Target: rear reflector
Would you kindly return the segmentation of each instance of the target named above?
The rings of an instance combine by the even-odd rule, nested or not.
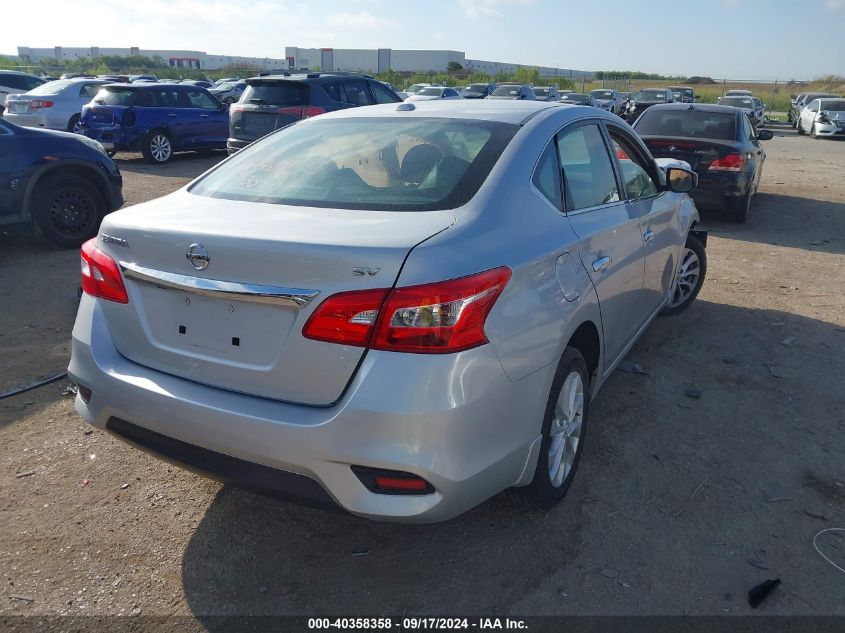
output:
[[[466,277],[440,282],[402,288],[356,291],[337,294],[326,299],[314,312],[303,329],[303,337],[340,344],[371,347],[379,350],[418,353],[449,353],[469,349],[487,343],[484,327],[486,318],[511,276],[510,268],[501,267]]]
[[[366,488],[372,492],[379,494],[406,495],[424,495],[433,493],[435,489],[428,481],[416,475],[406,472],[372,468],[353,465],[352,470]]]
[[[720,171],[737,172],[742,171],[745,165],[745,159],[744,155],[737,153],[732,153],[712,161],[709,167],[709,171]]]
[[[81,283],[83,291],[91,296],[100,298],[120,303],[128,303],[128,297],[122,277],[116,262],[110,257],[96,247],[96,238],[92,238],[83,244],[81,251]]]

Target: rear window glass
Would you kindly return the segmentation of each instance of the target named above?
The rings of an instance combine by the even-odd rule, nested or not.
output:
[[[305,84],[294,82],[268,82],[249,85],[248,84],[241,99],[241,103],[250,103],[258,105],[289,106],[301,106],[308,105],[309,95],[309,87]]]
[[[443,88],[424,88],[417,92],[418,95],[423,96],[440,96],[443,91]]]
[[[608,90],[594,90],[590,93],[597,99],[612,99],[612,91]]]
[[[520,86],[500,86],[491,94],[494,96],[520,96]]]
[[[137,91],[133,89],[117,87],[102,88],[93,99],[94,102],[103,105],[131,105],[135,98]]]
[[[751,98],[743,97],[727,97],[719,100],[719,105],[724,105],[736,107],[741,108],[753,108],[754,106],[753,100]]]
[[[58,80],[52,81],[40,85],[34,88],[30,92],[30,94],[37,95],[55,95],[59,93],[70,85],[78,82],[70,80]]]
[[[647,109],[637,122],[634,127],[638,134],[648,136],[686,137],[715,139],[722,140],[735,140],[737,118],[734,114],[715,112],[680,110],[657,110]]]
[[[336,119],[322,120],[318,118],[290,126],[239,152],[224,164],[194,184],[190,190],[194,194],[227,199],[302,206],[401,211],[419,211],[454,208],[463,205],[474,196],[519,126],[501,123],[460,119],[394,118]]]

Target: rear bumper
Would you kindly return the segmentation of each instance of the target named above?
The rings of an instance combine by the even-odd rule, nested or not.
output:
[[[99,142],[109,151],[140,151],[144,136],[143,131],[129,130],[125,130],[119,127],[109,128],[93,128],[83,124],[82,129],[82,134]]]
[[[254,141],[249,141],[240,139],[232,138],[228,138],[227,141],[226,148],[230,155],[245,147]]]
[[[341,401],[330,407],[310,407],[269,400],[213,388],[137,365],[121,355],[114,347],[98,300],[83,295],[73,333],[70,377],[94,392],[87,404],[77,396],[76,409],[89,423],[195,469],[266,492],[292,497],[277,482],[311,480],[339,507],[362,517],[404,522],[433,522],[453,518],[509,486],[529,483],[534,470],[543,414],[554,366],[515,382],[509,381],[490,345],[451,355],[419,355],[369,351]],[[436,490],[427,495],[386,495],[370,492],[351,470],[352,465],[403,471],[425,478]],[[184,451],[171,454],[131,437],[114,418],[161,436]],[[221,475],[213,464],[184,458],[184,453],[235,459],[243,468]],[[259,485],[242,476],[250,464],[257,464]]]
[[[65,130],[64,126],[60,128],[51,127],[50,122],[45,114],[39,113],[31,113],[19,114],[6,112],[4,116],[5,120],[14,123],[23,127],[28,127],[50,129],[58,129]]]
[[[703,174],[699,173],[698,187],[690,195],[697,205],[712,206],[720,206],[730,199],[743,197],[747,194],[750,182],[748,174],[743,173],[721,172],[707,172]]]

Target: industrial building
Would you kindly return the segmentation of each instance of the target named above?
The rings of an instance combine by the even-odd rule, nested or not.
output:
[[[494,75],[500,72],[511,74],[519,68],[521,64],[480,60],[468,59],[464,52],[447,50],[347,49],[285,47],[286,67],[290,69],[315,68],[326,70],[360,71],[377,73],[387,71],[428,73],[429,72],[445,72],[451,62],[459,64],[463,69]],[[589,78],[592,73],[573,69],[538,66],[541,76],[552,77],[556,76],[576,79]]]
[[[357,71],[377,73],[389,70],[408,73],[445,72],[453,61],[466,70],[494,75],[500,72],[511,74],[519,68],[519,64],[502,62],[468,59],[463,51],[441,50],[351,49],[285,47],[285,59],[232,56],[210,54],[203,51],[179,50],[154,50],[135,47],[119,48],[104,48],[100,47],[76,48],[58,46],[51,48],[35,48],[20,46],[17,57],[23,62],[42,63],[52,60],[71,60],[109,56],[141,56],[162,58],[171,68],[186,68],[200,70],[217,70],[229,67],[253,67],[259,70],[306,69]],[[590,72],[571,69],[539,66],[540,75],[544,77],[589,78]]]
[[[95,47],[71,47],[35,48],[19,46],[17,58],[24,62],[39,63],[48,63],[52,60],[73,60],[106,56],[114,56],[127,57],[131,56],[160,57],[173,68],[186,68],[202,70],[217,70],[228,67],[254,67],[260,70],[268,70],[282,68],[287,63],[284,59],[264,57],[264,58],[209,54],[203,51],[181,50],[161,50],[143,49],[136,47],[115,48]]]

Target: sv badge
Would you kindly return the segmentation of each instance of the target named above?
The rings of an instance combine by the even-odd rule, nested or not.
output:
[[[380,268],[361,267],[357,267],[352,269],[353,275],[362,276],[366,275],[371,276],[375,276],[380,270]]]

